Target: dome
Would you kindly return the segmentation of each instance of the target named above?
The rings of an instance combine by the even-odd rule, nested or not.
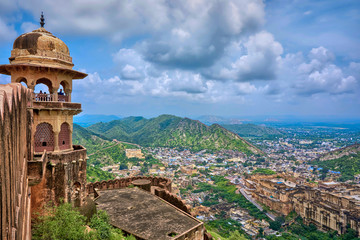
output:
[[[73,68],[72,59],[70,56],[69,50],[66,44],[61,40],[53,35],[42,27],[31,32],[20,35],[14,42],[13,46],[13,50],[11,52],[11,56],[9,59],[11,64],[38,64],[52,66],[57,66],[69,68]]]

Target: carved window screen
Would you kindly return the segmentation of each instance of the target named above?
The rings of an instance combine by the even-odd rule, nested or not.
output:
[[[60,150],[70,149],[70,129],[68,123],[64,123],[61,125],[61,129],[59,135],[59,146]]]
[[[35,142],[35,152],[43,152],[44,150],[49,151],[54,151],[54,133],[50,124],[46,123],[39,123],[41,124],[37,125],[35,134],[34,138]]]

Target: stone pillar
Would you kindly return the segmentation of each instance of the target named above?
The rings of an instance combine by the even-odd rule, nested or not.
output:
[[[68,99],[68,102],[71,102],[71,91],[72,93],[71,89],[68,89],[64,90],[64,91]]]
[[[58,91],[60,86],[58,85],[60,84],[54,84],[54,82],[53,80],[52,82],[54,85],[51,90],[49,87],[49,90],[52,96],[50,97],[52,97],[52,101],[58,101]]]
[[[58,131],[54,131],[54,152],[58,152],[60,151],[59,144],[59,131],[57,130]]]
[[[50,92],[51,96],[51,100],[54,101],[58,101],[58,94],[56,89],[54,92],[54,90]]]
[[[70,132],[69,140],[70,144],[69,142],[70,146],[70,149],[73,150],[74,150],[72,142],[72,136],[73,130],[72,127],[71,129],[69,125],[70,130],[69,128]]]
[[[35,85],[28,85],[28,88],[32,90],[32,92],[31,97],[33,101],[35,97],[35,91],[34,93]]]

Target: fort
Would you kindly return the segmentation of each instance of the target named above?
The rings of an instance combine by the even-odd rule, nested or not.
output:
[[[0,86],[0,197],[1,201],[0,212],[0,235],[3,240],[17,239],[31,239],[31,220],[37,212],[42,213],[43,206],[49,202],[58,204],[62,201],[70,203],[75,207],[84,207],[90,202],[98,208],[107,211],[110,217],[110,223],[128,233],[132,234],[138,239],[184,239],[193,240],[212,239],[206,232],[203,223],[192,216],[190,206],[171,192],[171,179],[155,177],[141,177],[117,179],[87,184],[86,175],[87,156],[85,147],[72,144],[73,116],[81,112],[81,104],[71,102],[73,80],[86,78],[87,74],[72,69],[73,65],[69,50],[65,43],[44,28],[43,17],[41,27],[29,33],[22,34],[14,42],[9,64],[0,65],[0,74],[11,75],[11,83]],[[35,92],[35,87],[39,84],[45,84],[49,93]],[[109,197],[118,199],[109,206],[105,203]],[[129,154],[141,158],[142,154],[137,150]]]
[[[306,224],[312,223],[319,229],[325,231],[334,230],[341,234],[345,233],[347,228],[349,227],[360,233],[360,186],[331,182],[323,182],[317,185],[306,183],[303,179],[299,178],[298,179],[288,175],[279,174],[270,176],[260,175],[252,175],[245,179],[245,183],[246,191],[252,195],[252,198],[269,207],[270,209],[287,216],[290,212],[294,211],[301,216]]]
[[[126,157],[130,158],[134,158],[135,157],[140,159],[144,159],[145,158],[142,152],[141,153],[141,149],[126,149],[125,152],[126,150],[125,154],[126,152]]]

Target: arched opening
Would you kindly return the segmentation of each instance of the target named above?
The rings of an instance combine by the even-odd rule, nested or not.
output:
[[[70,128],[68,123],[64,122],[63,124],[62,122],[61,129],[59,135],[59,149],[62,150],[69,149],[70,147]]]
[[[20,83],[27,88],[28,88],[27,83],[28,85],[27,80],[27,79],[23,77],[18,78],[15,82]]]
[[[81,203],[80,192],[81,194],[81,184],[79,182],[75,182],[73,186],[73,192],[72,196],[73,200],[72,198],[75,207],[80,207]]]
[[[35,97],[35,101],[53,101],[54,98],[52,94],[51,94],[53,91],[52,83],[49,79],[43,78],[36,80],[36,84],[34,89]]]
[[[48,123],[47,123],[44,122],[37,125],[35,134],[34,138],[35,142],[35,152],[43,152],[44,150],[49,151],[54,151],[54,133],[52,129],[52,126]]]
[[[68,82],[64,81],[63,80],[60,84],[58,95],[58,101],[69,102],[69,95],[68,97],[69,90],[69,86]]]

